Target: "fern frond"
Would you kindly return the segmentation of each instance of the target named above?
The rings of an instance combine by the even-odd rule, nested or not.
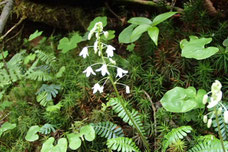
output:
[[[108,122],[100,122],[96,124],[92,124],[93,127],[96,133],[97,134],[108,139],[120,137],[123,137],[124,136],[122,128],[117,126],[117,125],[111,122],[107,121]]]
[[[127,123],[131,126],[136,129],[144,144],[147,150],[149,150],[149,145],[147,140],[145,136],[145,131],[143,125],[142,121],[141,123],[141,118],[138,112],[134,109],[133,108],[131,112],[127,107],[127,102],[123,102],[123,101],[121,98],[120,100],[117,98],[112,98],[109,100],[111,107],[112,105],[113,110],[117,113],[119,117],[123,119],[123,121]]]
[[[178,140],[183,139],[186,135],[187,137],[187,133],[190,133],[192,129],[190,126],[180,126],[182,127],[172,129],[168,134],[164,136],[165,140],[162,143],[162,151],[165,152],[169,145],[177,141]]]
[[[53,66],[53,65],[56,61],[56,57],[52,54],[46,53],[40,50],[39,50],[35,51],[35,52],[38,58],[39,59],[48,65]]]
[[[190,152],[223,152],[223,151],[220,140],[216,139],[214,139],[210,141],[201,142],[189,150],[187,151]],[[224,145],[226,150],[228,150],[228,142],[226,141],[225,140]]]
[[[111,148],[113,150],[125,152],[140,152],[139,148],[136,145],[133,141],[132,139],[125,137],[120,137],[116,138],[108,139],[107,144],[108,148]]]

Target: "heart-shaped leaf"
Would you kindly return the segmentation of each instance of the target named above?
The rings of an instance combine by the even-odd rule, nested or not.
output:
[[[52,137],[49,137],[51,138],[47,138],[49,139],[45,141],[42,146],[41,152],[51,152],[51,150],[52,150],[54,146],[53,147],[53,142],[56,140]]]
[[[158,41],[159,29],[155,26],[148,28],[148,33],[153,42],[157,45],[158,43]]]
[[[58,140],[58,144],[52,148],[51,152],[66,152],[67,150],[67,139],[65,138],[61,138]]]
[[[177,13],[178,12],[168,12],[161,14],[157,16],[153,19],[153,21],[152,25],[155,26],[169,18]]]
[[[193,109],[199,108],[203,108],[202,101],[203,96],[206,94],[206,91],[200,89],[196,94],[196,90],[194,87],[190,87],[186,89],[180,87],[176,87],[165,93],[165,94],[161,100],[161,103],[164,108],[168,111],[171,112],[180,113],[187,112]]]
[[[36,126],[31,126],[28,131],[25,137],[26,140],[31,142],[35,141],[39,139],[39,135],[37,133],[39,132],[40,128],[39,126],[35,125]]]
[[[73,150],[74,150],[78,149],[81,145],[81,143],[80,134],[70,133],[72,134],[68,134],[67,137],[69,141],[69,147]]]
[[[152,21],[147,18],[143,17],[135,17],[131,18],[129,21],[128,19],[128,23],[139,25],[142,24],[152,24]]]
[[[86,125],[86,126],[81,127],[80,132],[81,135],[85,135],[84,136],[87,141],[93,141],[95,138],[95,132],[94,128],[90,125]]]
[[[71,50],[77,47],[77,44],[82,41],[82,37],[77,33],[76,33],[69,39],[66,37],[62,38],[59,42],[58,49],[61,49],[62,51],[62,53],[66,53]]]
[[[181,56],[188,58],[193,58],[199,60],[205,59],[210,57],[219,51],[220,50],[216,47],[209,47],[205,48],[205,45],[210,43],[212,40],[212,38],[199,38],[195,36],[189,36],[190,40],[191,41],[188,41],[185,39],[180,42],[180,46],[182,50]]]
[[[1,126],[0,131],[0,137],[5,131],[13,129],[16,127],[16,124],[12,124],[8,122],[6,122]]]

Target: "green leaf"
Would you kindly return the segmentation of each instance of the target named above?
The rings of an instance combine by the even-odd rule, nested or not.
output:
[[[58,104],[49,106],[46,108],[46,111],[51,112],[59,111],[61,108],[62,107],[64,106],[59,102]]]
[[[31,41],[38,37],[42,35],[43,32],[41,30],[40,33],[37,29],[33,34],[30,35],[28,40]]]
[[[95,131],[91,125],[87,125],[80,128],[80,134],[85,136],[85,139],[88,141],[93,141],[95,138]]]
[[[5,59],[8,55],[8,51],[5,51],[4,50],[3,55],[3,57],[1,52],[0,54],[0,60],[2,60],[4,56]]]
[[[121,32],[118,38],[119,42],[122,43],[131,43],[137,40],[141,35],[140,34],[137,38],[136,36],[135,39],[131,39],[131,36],[134,29],[137,25],[132,25],[134,24],[130,25]]]
[[[35,125],[36,126],[31,126],[28,131],[25,137],[26,140],[31,142],[35,141],[39,139],[39,135],[37,133],[39,132],[40,128],[39,126]]]
[[[132,43],[126,46],[128,47],[126,49],[131,52],[134,50],[135,46],[135,45],[136,44]]]
[[[36,54],[30,54],[24,58],[24,64],[28,64],[30,61],[34,61],[36,56]]]
[[[90,23],[89,27],[86,29],[89,31],[92,29],[97,22],[102,22],[104,28],[107,24],[107,17],[105,16],[103,17],[97,17],[92,21]]]
[[[199,108],[203,108],[202,101],[203,96],[206,94],[206,91],[200,89],[196,95],[196,90],[194,87],[190,87],[186,89],[180,87],[176,87],[165,93],[165,94],[161,100],[161,103],[164,108],[168,111],[171,112],[180,113],[187,112],[193,109]]]
[[[113,30],[109,30],[106,32],[110,33],[108,34],[108,38],[104,38],[106,37],[103,35],[101,37],[102,39],[108,41],[113,39],[114,37],[115,39],[115,31]]]
[[[128,19],[128,23],[137,24],[135,25],[146,24],[152,24],[152,21],[147,18],[143,17],[135,17],[131,18],[129,21]]]
[[[188,58],[193,58],[199,60],[205,59],[210,57],[219,51],[220,50],[216,47],[209,47],[205,48],[205,45],[210,43],[212,40],[212,38],[199,38],[195,36],[189,36],[190,40],[191,41],[188,41],[185,39],[180,42],[180,46],[182,50],[181,56]]]
[[[166,20],[177,13],[178,12],[168,12],[161,14],[157,16],[153,19],[153,21],[152,25],[155,26]]]
[[[77,33],[76,33],[69,39],[66,37],[62,38],[59,42],[58,49],[61,49],[62,51],[62,53],[66,53],[71,50],[77,47],[77,44],[82,41],[82,37]]]
[[[8,107],[9,107],[14,103],[7,101],[3,101],[5,102],[0,103],[0,111],[2,111],[6,109]]]
[[[55,139],[53,137],[49,137],[51,138],[47,138],[49,139],[45,141],[42,146],[41,152],[51,152],[51,150],[52,150],[54,146],[53,147],[53,143]]]
[[[69,145],[70,149],[75,150],[77,150],[81,145],[81,143],[80,134],[70,133],[72,134],[68,134],[67,137],[69,141]]]
[[[150,26],[151,28],[151,26],[146,24],[142,24],[138,26],[133,30],[133,31],[131,35],[131,40],[132,40],[136,41],[143,33],[147,31]]]
[[[153,26],[154,27],[150,27],[148,30],[148,33],[153,42],[157,45],[158,45],[158,41],[159,29],[157,27]]]
[[[223,45],[226,47],[228,47],[228,38],[223,41]]]
[[[0,137],[5,131],[14,129],[16,126],[16,124],[12,124],[8,122],[6,122],[1,126],[0,131]]]
[[[62,77],[64,72],[65,72],[66,69],[65,66],[62,66],[59,70],[57,74],[56,72],[56,76],[55,74],[56,78],[58,78]]]
[[[51,152],[66,152],[67,150],[67,145],[68,147],[67,143],[67,139],[65,138],[61,138],[58,140],[58,144],[52,148]]]

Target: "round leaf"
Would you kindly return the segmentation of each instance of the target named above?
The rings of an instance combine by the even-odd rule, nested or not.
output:
[[[39,139],[39,135],[37,135],[37,131],[38,133],[40,129],[40,127],[36,125],[35,126],[31,126],[28,131],[25,137],[26,140],[31,142],[35,141]]]
[[[167,111],[179,113],[187,112],[193,109],[202,107],[201,106],[201,102],[199,101],[204,93],[202,90],[198,91],[199,93],[198,97],[197,97],[195,88],[191,87],[190,87],[186,89],[180,87],[176,87],[165,93],[165,94],[161,100],[161,103],[162,105]]]
[[[69,147],[73,150],[74,150],[78,149],[81,145],[81,143],[80,134],[70,133],[72,134],[68,134],[67,137],[69,141]]]
[[[95,131],[91,125],[87,125],[82,127],[81,126],[80,133],[80,134],[84,135],[86,140],[89,141],[93,141],[95,138]]]
[[[53,147],[51,151],[54,152],[66,152],[67,150],[67,139],[65,138],[61,138],[58,140],[58,144],[57,145]]]

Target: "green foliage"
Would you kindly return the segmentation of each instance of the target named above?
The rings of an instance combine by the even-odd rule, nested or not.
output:
[[[41,134],[45,134],[46,135],[52,133],[50,132],[55,132],[56,131],[53,125],[49,124],[46,124],[42,126],[39,131]]]
[[[188,58],[193,58],[199,60],[205,59],[210,57],[219,51],[220,50],[216,47],[209,47],[205,48],[205,45],[210,43],[212,40],[212,38],[200,38],[200,39],[196,36],[189,36],[190,40],[191,41],[188,41],[185,39],[180,42],[180,46],[182,50],[181,56]]]
[[[12,124],[8,122],[5,122],[5,123],[1,125],[0,131],[0,135],[1,137],[3,133],[9,130],[11,130],[15,128],[16,126],[16,124]]]
[[[119,138],[114,138],[108,139],[107,144],[108,148],[112,149],[113,150],[125,152],[140,152],[139,148],[136,146],[132,139],[125,137],[117,137]]]
[[[166,93],[161,100],[160,99],[162,105],[167,111],[179,113],[187,112],[193,109],[199,108],[203,108],[204,106],[202,102],[203,97],[206,93],[206,91],[201,89],[196,92],[196,89],[193,87],[189,87],[186,89],[180,87],[176,87],[166,92]]]
[[[168,147],[169,146],[174,143],[181,139],[183,139],[186,135],[187,137],[187,133],[190,133],[192,130],[193,129],[189,126],[180,126],[182,127],[172,129],[168,134],[164,136],[164,139],[162,143],[162,151],[165,152]]]
[[[40,33],[37,29],[33,34],[30,35],[28,40],[31,41],[38,37],[42,35],[43,32],[41,30]]]
[[[45,141],[42,147],[41,152],[52,152],[50,151],[57,152],[66,152],[67,150],[67,142],[66,138],[60,138],[58,141],[57,145],[54,146],[53,144],[55,140],[53,137],[50,137],[49,139]]]
[[[103,17],[97,17],[93,20],[91,21],[89,27],[86,29],[89,31],[92,29],[97,22],[102,22],[104,28],[107,24],[107,17],[105,16]]]
[[[223,152],[223,151],[220,140],[219,140],[215,138],[215,139],[208,141],[201,142],[199,143],[189,150],[187,151],[190,152]],[[228,149],[228,142],[226,141],[224,142],[225,148],[227,151]]]
[[[143,33],[147,31],[149,35],[153,42],[157,45],[159,30],[156,26],[157,25],[162,22],[166,20],[175,14],[177,13],[175,12],[166,12],[168,13],[164,13],[157,16],[152,21],[144,17],[136,17],[132,18],[127,22],[132,24],[130,25],[121,32],[119,36],[119,42],[122,43],[130,43],[134,42],[140,38]]]
[[[28,131],[26,136],[25,137],[26,140],[31,142],[35,141],[39,139],[39,135],[37,133],[39,132],[40,128],[40,127],[36,125],[37,126],[31,126]]]
[[[74,33],[74,34],[70,39],[66,37],[62,38],[59,42],[58,49],[61,49],[62,51],[62,53],[66,53],[71,50],[76,48],[78,43],[82,41],[82,37],[77,33]]]
[[[100,122],[96,124],[92,124],[93,127],[97,135],[101,135],[99,136],[104,137],[108,139],[120,137],[123,137],[124,136],[122,128],[117,126],[117,125],[111,122],[107,121],[108,122]]]

